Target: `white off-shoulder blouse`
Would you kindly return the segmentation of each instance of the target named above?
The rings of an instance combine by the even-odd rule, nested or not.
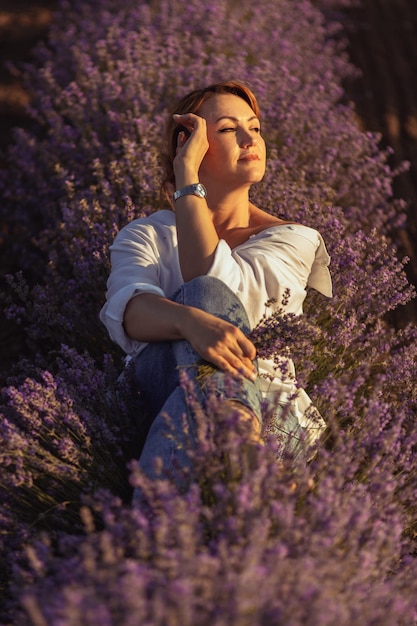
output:
[[[314,229],[300,224],[276,224],[250,236],[248,240],[232,249],[223,239],[219,241],[212,265],[207,274],[223,281],[239,298],[246,310],[253,329],[266,312],[265,303],[272,301],[276,302],[266,310],[269,314],[274,312],[274,308],[280,307],[283,297],[289,292],[284,309],[286,313],[301,314],[307,287],[312,287],[328,297],[332,297],[332,284],[329,269],[330,258],[320,233]],[[135,356],[148,344],[130,339],[124,331],[123,324],[124,311],[129,300],[139,293],[153,293],[169,298],[184,283],[179,264],[175,212],[162,210],[145,217],[134,220],[120,231],[110,249],[112,269],[107,284],[106,302],[100,313],[100,319],[105,324],[110,336],[128,355]],[[272,361],[259,360],[258,364],[263,394],[274,405],[291,404],[290,410],[295,411],[301,426],[307,429],[307,437],[312,441],[323,431],[324,423],[311,418],[307,410],[311,405],[311,400],[305,392],[295,387],[293,363],[288,360],[288,375],[282,375],[282,368],[277,369]]]

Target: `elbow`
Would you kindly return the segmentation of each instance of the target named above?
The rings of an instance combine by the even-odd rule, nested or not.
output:
[[[193,271],[191,267],[185,271],[181,272],[185,283],[189,282],[194,279],[203,276],[207,274],[207,272],[205,271]]]
[[[136,298],[132,298],[127,304],[125,310],[123,318],[123,327],[125,334],[131,339],[141,340],[135,336],[137,334],[135,333],[136,325],[137,315],[135,311],[135,302]]]
[[[186,263],[180,264],[181,272],[184,282],[188,282],[196,278],[207,275],[211,267],[213,262],[213,258],[208,257],[199,263],[197,262],[192,263],[188,262]]]

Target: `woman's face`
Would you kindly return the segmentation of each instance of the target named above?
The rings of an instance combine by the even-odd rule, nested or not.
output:
[[[231,94],[223,94],[214,96],[203,103],[197,114],[206,119],[209,148],[201,164],[199,174],[201,182],[208,186],[212,183],[218,187],[233,188],[250,185],[258,182],[264,177],[266,162],[266,152],[265,143],[261,135],[259,119],[246,101],[239,97]]]

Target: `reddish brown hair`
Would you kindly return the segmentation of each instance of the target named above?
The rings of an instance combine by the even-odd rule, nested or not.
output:
[[[170,109],[165,134],[165,151],[162,155],[163,167],[163,178],[161,186],[161,196],[169,200],[171,196],[172,190],[175,185],[175,179],[173,167],[173,163],[176,153],[178,136],[183,127],[173,120],[173,114],[198,113],[203,103],[214,96],[219,95],[230,94],[235,95],[245,100],[254,112],[256,116],[260,117],[259,105],[255,96],[251,90],[245,83],[235,80],[230,80],[213,84],[201,89],[194,90],[189,93],[176,102],[174,106]]]

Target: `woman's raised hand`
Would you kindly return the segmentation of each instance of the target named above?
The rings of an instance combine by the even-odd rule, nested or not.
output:
[[[206,120],[198,115],[190,113],[182,115],[174,114],[174,119],[178,124],[185,127],[190,132],[189,136],[183,131],[179,132],[177,143],[177,153],[173,163],[177,187],[198,182],[198,174],[201,163],[209,147],[207,136]]]

